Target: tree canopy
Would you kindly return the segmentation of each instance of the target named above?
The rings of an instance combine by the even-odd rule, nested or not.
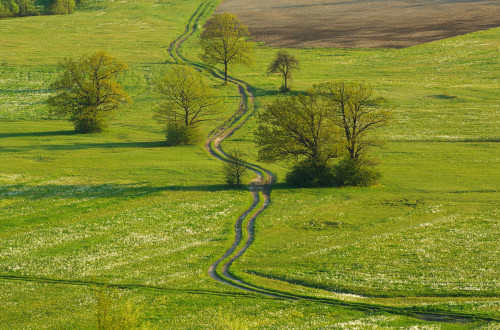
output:
[[[69,14],[73,13],[76,5],[83,2],[83,0],[37,0],[39,1],[31,0],[0,0],[0,18],[19,16],[32,16],[42,14],[50,14],[54,15]]]
[[[333,127],[331,117],[326,104],[319,96],[312,92],[304,95],[285,97],[279,97],[262,112],[258,115],[259,125],[256,131],[256,142],[259,149],[259,158],[263,161],[272,161],[288,159],[296,160],[305,158],[314,167],[324,166],[329,160],[336,157],[339,153],[338,140],[338,135]]]
[[[161,123],[167,124],[167,134],[173,134],[171,144],[184,144],[193,142],[192,134],[197,125],[203,122],[213,120],[215,115],[221,112],[220,102],[219,98],[215,95],[210,87],[204,81],[203,77],[195,70],[186,66],[174,66],[160,79],[154,81],[157,90],[163,98],[156,110],[155,118]]]
[[[253,43],[247,40],[250,35],[248,28],[239,21],[235,15],[227,13],[217,14],[211,17],[206,23],[205,28],[200,37],[201,44],[203,51],[201,57],[204,62],[211,64],[220,64],[224,65],[224,79],[227,84],[228,66],[231,63],[251,64],[253,61]]]
[[[255,133],[255,140],[258,147],[259,159],[263,161],[292,160],[296,163],[286,180],[294,185],[305,186],[352,185],[367,185],[377,179],[378,173],[371,168],[366,156],[367,148],[378,144],[378,140],[371,135],[372,130],[387,125],[391,113],[379,107],[380,100],[372,98],[372,89],[362,84],[350,84],[343,82],[317,84],[305,94],[287,97],[279,96],[258,115],[259,125]],[[332,164],[332,160],[338,157],[344,158],[337,164]]]
[[[381,142],[372,135],[372,131],[380,127],[386,126],[391,118],[391,114],[385,109],[380,107],[381,99],[374,99],[372,96],[373,92],[371,88],[363,84],[358,83],[334,82],[329,82],[315,86],[316,93],[326,98],[328,103],[329,110],[334,119],[333,124],[343,132],[343,143],[347,151],[350,158],[357,161],[364,157],[367,151],[370,147],[379,145]]]
[[[128,66],[120,60],[109,55],[102,50],[92,55],[86,55],[77,60],[69,58],[60,63],[62,72],[58,78],[50,87],[56,90],[56,95],[49,97],[48,102],[53,108],[53,115],[64,117],[69,116],[77,131],[84,133],[95,132],[100,132],[105,129],[107,120],[111,112],[130,100],[120,84],[116,82],[115,77],[126,70]]]
[[[268,66],[267,73],[269,74],[276,73],[280,73],[283,77],[283,85],[281,89],[284,92],[289,91],[289,87],[288,82],[292,79],[292,71],[300,69],[299,63],[297,59],[292,55],[285,50],[277,51],[276,57],[272,63]]]

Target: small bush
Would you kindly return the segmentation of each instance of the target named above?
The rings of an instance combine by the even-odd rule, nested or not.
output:
[[[97,329],[102,330],[137,329],[148,329],[148,324],[142,322],[142,313],[140,309],[135,306],[131,301],[123,301],[119,299],[116,291],[110,290],[105,286],[95,290],[97,309],[96,313],[97,323]]]
[[[295,164],[291,171],[286,176],[286,182],[296,187],[325,187],[334,186],[335,180],[334,173],[331,167],[326,165],[318,166],[311,163],[312,162],[305,161]]]
[[[56,0],[51,4],[50,8],[51,14],[58,15],[70,14],[74,12],[75,4],[74,0]]]
[[[280,87],[280,92],[285,93],[291,90],[289,89],[291,88],[286,87],[283,85]]]
[[[166,130],[166,144],[170,146],[190,145],[199,142],[200,138],[199,132],[196,128],[192,127],[188,127],[177,123],[168,123]]]
[[[380,173],[371,166],[360,161],[349,158],[343,158],[339,163],[333,166],[334,180],[335,186],[368,186],[374,184],[380,177]]]
[[[241,186],[242,177],[247,170],[248,170],[243,163],[242,157],[243,155],[240,150],[235,150],[227,153],[230,158],[230,161],[224,163],[223,172],[224,170],[225,180],[228,185],[232,187],[237,187]]]
[[[102,116],[76,116],[72,118],[72,120],[76,131],[82,133],[98,133],[102,132],[106,130],[108,126],[108,122],[106,118]]]

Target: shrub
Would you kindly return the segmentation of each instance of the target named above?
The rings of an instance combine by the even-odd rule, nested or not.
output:
[[[116,291],[108,289],[106,286],[95,289],[97,313],[96,312],[97,324],[97,329],[101,330],[136,329],[145,329],[149,328],[147,323],[142,322],[142,313],[140,309],[135,306],[131,301],[123,301],[119,299]]]
[[[335,186],[368,186],[374,184],[380,177],[380,173],[371,166],[361,161],[349,158],[345,158],[341,159],[339,163],[333,166],[334,182]]]
[[[286,176],[286,182],[296,187],[330,187],[335,185],[335,179],[333,171],[331,167],[327,165],[316,165],[309,161],[303,161],[294,165],[292,169]]]
[[[74,12],[75,4],[74,0],[56,0],[51,4],[50,8],[51,14],[58,15],[70,14]]]
[[[102,116],[77,116],[72,116],[72,119],[76,132],[83,133],[97,133],[104,132],[108,126],[108,122],[106,117]]]
[[[239,150],[235,150],[227,153],[230,158],[230,161],[224,163],[223,169],[225,177],[226,183],[230,186],[234,187],[238,187],[241,185],[241,181],[242,177],[247,170],[242,159],[242,152]]]
[[[177,122],[172,122],[167,124],[166,133],[166,144],[169,146],[192,145],[200,141],[200,134],[198,130],[194,127],[189,127],[181,124]]]

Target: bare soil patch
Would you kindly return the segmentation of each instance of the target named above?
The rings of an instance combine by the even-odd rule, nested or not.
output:
[[[258,41],[274,47],[346,47],[401,48],[445,38],[500,26],[500,0],[227,0],[218,7],[217,12],[229,11],[236,14],[243,23],[248,26],[251,33]]]

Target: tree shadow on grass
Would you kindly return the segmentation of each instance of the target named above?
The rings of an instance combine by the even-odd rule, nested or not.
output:
[[[21,198],[32,200],[55,199],[72,199],[107,198],[132,199],[157,194],[164,192],[203,192],[242,191],[244,192],[256,186],[242,186],[238,188],[230,187],[224,184],[192,185],[193,186],[185,185],[150,186],[148,181],[130,184],[44,184],[40,185],[24,184],[13,184],[0,186],[0,199],[4,200]],[[286,190],[301,189],[285,183],[272,184],[271,190]]]
[[[307,93],[303,91],[301,91],[289,90],[288,92],[284,92],[280,91],[278,86],[278,88],[274,89],[266,89],[254,88],[255,95],[260,97],[263,96],[281,96],[286,97],[293,96],[304,95]]]
[[[64,131],[32,132],[27,132],[5,133],[0,133],[0,138],[5,138],[26,137],[37,137],[56,136],[67,136],[76,135],[80,134],[74,131],[75,130],[67,131],[69,130],[64,130]]]
[[[93,143],[58,144],[31,145],[29,146],[13,146],[8,148],[4,148],[0,147],[0,152],[13,152],[35,150],[47,150],[51,151],[72,150],[97,149],[106,149],[129,148],[165,148],[170,147],[163,141],[152,141],[148,142],[115,142]]]
[[[160,187],[149,186],[140,184],[100,184],[96,185],[74,184],[64,184],[60,185],[56,184],[35,185],[17,184],[0,186],[0,199],[13,199],[20,198],[32,200],[53,199],[55,198],[60,199],[119,198],[136,198],[156,194],[163,192],[175,192],[179,191],[186,192],[207,192],[236,191],[223,184],[183,186],[179,185],[160,186]]]

